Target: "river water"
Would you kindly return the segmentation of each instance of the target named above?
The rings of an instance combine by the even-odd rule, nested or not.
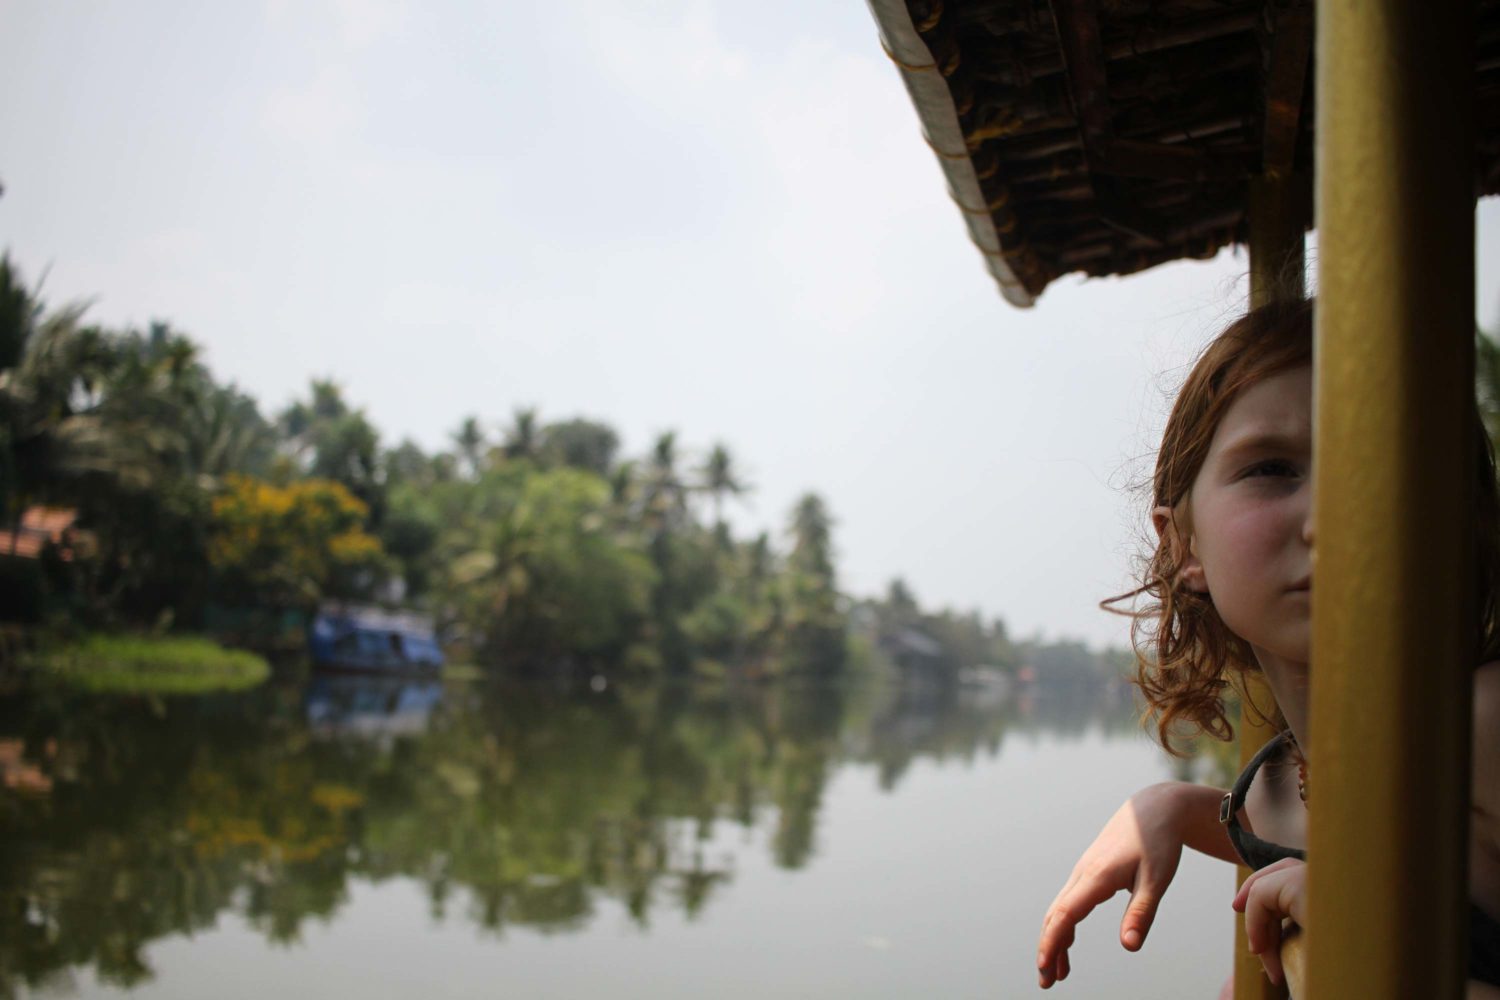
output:
[[[320,677],[275,680],[248,694],[197,698],[85,697],[45,689],[0,700],[0,995],[165,998],[727,997],[1004,997],[1040,995],[1032,968],[1039,919],[1081,850],[1130,789],[1195,770],[1171,763],[1144,738],[1118,694],[782,686],[758,688],[405,683]],[[1211,999],[1232,963],[1231,869],[1189,852],[1143,952],[1128,955],[1116,942],[1122,895],[1082,927],[1072,975],[1053,996]]]

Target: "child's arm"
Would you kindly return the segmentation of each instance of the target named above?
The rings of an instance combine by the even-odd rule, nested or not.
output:
[[[1223,790],[1181,782],[1171,782],[1150,786],[1128,799],[1109,821],[1077,863],[1069,879],[1048,910],[1044,920],[1037,958],[1040,986],[1047,988],[1070,972],[1069,952],[1077,925],[1098,905],[1124,889],[1132,894],[1122,922],[1120,940],[1127,950],[1139,950],[1151,925],[1160,900],[1176,872],[1184,845],[1224,861],[1238,860],[1218,813]]]

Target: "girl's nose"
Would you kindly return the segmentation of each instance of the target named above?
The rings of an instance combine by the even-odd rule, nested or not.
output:
[[[1304,514],[1301,532],[1302,538],[1308,547],[1312,549],[1314,542],[1314,505],[1311,501],[1311,490],[1307,490],[1308,500]]]

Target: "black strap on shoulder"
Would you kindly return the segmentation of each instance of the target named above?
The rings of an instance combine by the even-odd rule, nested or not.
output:
[[[1244,806],[1246,797],[1256,774],[1264,762],[1282,751],[1292,740],[1291,730],[1285,730],[1266,743],[1254,756],[1239,776],[1231,790],[1221,800],[1219,821],[1226,825],[1228,834],[1237,852],[1246,865],[1256,871],[1286,857],[1305,861],[1306,852],[1269,842],[1244,829],[1238,820],[1238,814]]]

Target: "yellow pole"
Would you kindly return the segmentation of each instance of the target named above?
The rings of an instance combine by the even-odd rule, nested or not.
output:
[[[1286,990],[1271,983],[1264,973],[1260,959],[1250,951],[1242,915],[1236,914],[1234,920],[1234,1000],[1284,1000],[1287,996]],[[1238,729],[1241,769],[1248,766],[1250,759],[1276,732],[1275,727],[1255,719],[1242,704]],[[1263,680],[1256,677],[1247,679],[1247,686],[1255,704],[1264,708],[1275,702]],[[1236,888],[1250,875],[1251,869],[1242,864],[1236,867]]]
[[[1255,308],[1280,298],[1299,298],[1305,294],[1305,231],[1311,218],[1311,193],[1307,176],[1294,175],[1284,178],[1256,178],[1249,183],[1248,206],[1251,308]]]
[[[1473,202],[1474,4],[1371,0],[1319,0],[1317,10],[1317,218],[1320,237],[1316,357],[1315,572],[1311,691],[1309,917],[1307,999],[1460,998],[1463,988],[1470,687],[1474,662],[1472,369],[1474,257]]]
[[[1255,308],[1281,297],[1299,297],[1305,293],[1305,226],[1310,214],[1304,178],[1259,179],[1251,181],[1248,204],[1251,308]],[[1272,985],[1265,975],[1259,959],[1249,951],[1242,916],[1235,916],[1234,953],[1234,1000],[1280,1000],[1288,995],[1284,989]],[[1276,732],[1275,726],[1261,718],[1261,713],[1270,712],[1275,701],[1263,680],[1258,676],[1247,678],[1247,695],[1260,712],[1242,703],[1237,730],[1242,770],[1254,755]],[[1238,865],[1236,880],[1237,887],[1250,873],[1249,867]]]

